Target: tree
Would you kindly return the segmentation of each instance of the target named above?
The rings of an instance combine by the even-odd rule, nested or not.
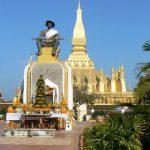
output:
[[[127,114],[121,115],[122,114],[117,114],[115,115],[110,117],[106,123],[102,124],[97,124],[91,128],[86,128],[83,134],[84,135],[85,143],[89,150],[99,150],[97,149],[106,150],[141,150],[142,145],[139,139],[140,139],[140,136],[143,135],[143,126],[144,122],[141,116],[137,115],[131,115]]]
[[[138,103],[141,104],[141,103],[144,104],[149,104],[150,102],[150,81],[146,81],[146,77],[143,77],[143,76],[139,79],[139,83],[138,83],[136,88],[135,89],[135,96],[136,98]]]
[[[150,51],[150,41],[147,41],[143,46],[144,51]]]
[[[142,143],[143,150],[149,150],[150,144],[150,106],[148,105],[134,105],[132,113],[134,115],[138,115],[136,114],[142,115],[142,119],[143,118],[145,123],[143,124],[145,124],[144,127],[145,125],[144,130],[144,134],[141,139],[141,143]]]
[[[77,117],[77,108],[83,104],[86,104],[84,103],[91,105],[95,104],[94,103],[95,97],[93,93],[88,93],[88,87],[87,85],[81,86],[74,85],[73,90],[73,97],[74,105],[73,110],[74,108],[75,117]]]
[[[137,79],[138,77],[139,81],[136,88],[135,89],[135,96],[138,102],[139,103],[143,103],[145,104],[150,103],[150,62],[146,62],[148,63],[142,63],[138,64],[139,73],[137,75]],[[143,46],[143,50],[146,51],[150,51],[150,41],[146,42]]]
[[[36,87],[37,87],[36,94],[36,99],[35,97],[36,100],[34,106],[35,107],[43,108],[44,107],[47,105],[46,103],[45,88],[45,83],[43,79],[43,75],[40,75],[40,78],[38,79]]]

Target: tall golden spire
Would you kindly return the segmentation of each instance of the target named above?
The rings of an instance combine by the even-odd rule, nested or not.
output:
[[[76,21],[74,28],[72,42],[72,44],[74,48],[74,50],[79,50],[79,51],[83,50],[85,51],[86,42],[86,38],[85,31],[82,19],[82,11],[81,7],[80,0],[78,2],[77,16]]]
[[[69,57],[67,61],[67,64],[72,68],[89,68],[87,69],[92,68],[92,69],[94,68],[94,64],[92,60],[89,57],[86,50],[86,38],[85,31],[82,19],[82,12],[80,0],[78,2],[77,16],[76,21],[76,22],[74,27],[72,41],[72,45],[73,47],[72,52]]]

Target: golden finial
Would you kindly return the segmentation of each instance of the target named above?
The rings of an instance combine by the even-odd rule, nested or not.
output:
[[[120,69],[124,69],[124,65],[122,64],[120,68]]]
[[[7,110],[8,113],[14,113],[14,110],[12,106],[9,106]]]
[[[81,8],[80,0],[78,0],[78,9],[82,9]]]
[[[115,71],[114,64],[112,67],[112,72],[114,72]]]
[[[103,67],[101,65],[100,72],[101,73],[103,73]]]

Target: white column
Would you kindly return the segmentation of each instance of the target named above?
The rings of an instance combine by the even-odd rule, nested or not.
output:
[[[23,98],[23,103],[26,104],[27,104],[27,81],[28,69],[30,66],[30,64],[29,64],[25,67],[24,72],[24,85]]]
[[[65,64],[68,70],[68,95],[67,106],[69,110],[73,110],[73,91],[72,80],[72,76],[71,67],[70,69],[69,64],[68,66],[66,62]]]

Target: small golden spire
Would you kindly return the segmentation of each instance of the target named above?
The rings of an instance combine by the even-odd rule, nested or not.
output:
[[[115,69],[113,64],[112,68],[112,72],[115,72]]]
[[[124,65],[122,64],[120,68],[120,69],[124,69]]]
[[[129,83],[129,87],[128,88],[129,92],[132,91],[130,84],[130,81]]]
[[[101,65],[100,72],[101,73],[103,73],[103,67]]]

